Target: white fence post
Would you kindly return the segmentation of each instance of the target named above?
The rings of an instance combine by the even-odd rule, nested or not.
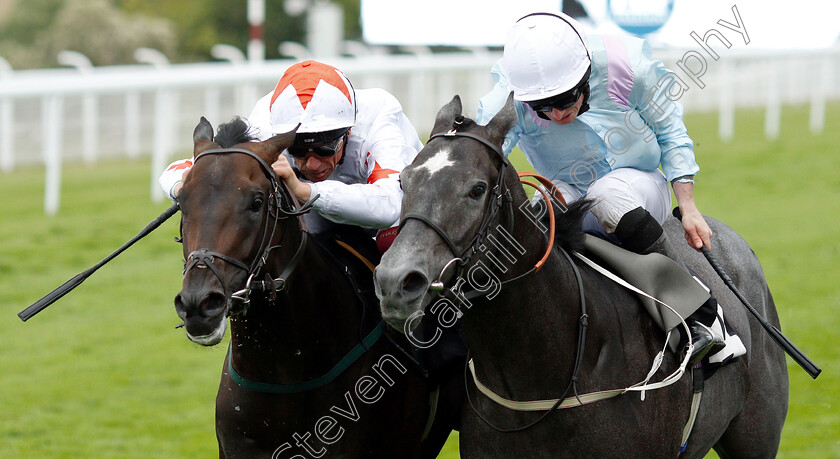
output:
[[[248,62],[252,65],[260,65],[263,59],[248,60],[242,51],[233,46],[225,44],[216,44],[211,49],[211,54],[214,58],[228,61],[238,69],[241,68],[244,73],[248,71],[242,67]],[[248,116],[256,100],[256,89],[252,83],[245,83],[234,87],[235,97],[235,106],[238,114],[242,116]],[[215,110],[209,114],[204,115],[212,123],[220,123],[223,121],[218,119],[218,102],[219,96],[218,89],[209,87],[205,94],[205,107],[215,104]],[[211,113],[214,117],[209,116]]]
[[[96,162],[98,155],[98,107],[96,95],[86,91],[82,96],[82,138],[81,151],[85,163],[92,164]],[[67,50],[63,50],[58,53],[57,58],[59,64],[76,68],[82,75],[91,75],[93,67],[88,57],[79,52]]]
[[[135,90],[128,90],[125,95],[124,145],[125,151],[129,158],[135,158],[139,156],[140,150],[140,94]]]
[[[14,108],[12,100],[0,97],[0,169],[4,172],[11,172],[14,168],[14,157],[13,153],[15,132],[13,120]],[[13,70],[6,60],[0,57],[0,82],[4,80],[8,80],[12,78]]]
[[[153,202],[162,202],[165,197],[158,183],[158,178],[164,168],[172,150],[172,137],[171,133],[178,118],[174,115],[174,107],[178,106],[173,102],[174,96],[171,90],[165,87],[159,87],[155,94],[154,127],[151,169],[150,194]],[[159,51],[149,48],[138,48],[135,52],[134,56],[137,61],[154,65],[160,72],[165,71],[169,65],[168,59]]]
[[[317,59],[333,58],[339,56],[341,51],[341,44],[344,38],[343,33],[344,12],[342,7],[328,0],[313,0],[309,2],[306,20],[306,46]]]
[[[428,112],[427,104],[433,100],[429,83],[429,79],[423,66],[418,66],[419,68],[410,74],[408,78],[410,90],[407,102],[403,107],[411,120],[419,120],[423,116],[420,114]],[[432,55],[431,48],[420,45],[414,46],[400,46],[401,50],[414,55],[419,62],[428,61]]]
[[[45,196],[44,207],[46,215],[55,215],[59,209],[60,201],[62,157],[63,131],[63,98],[58,96],[49,96],[42,99],[42,132],[43,158],[45,169]]]
[[[461,95],[463,101],[466,97],[465,111],[470,107],[474,106],[475,108],[469,116],[475,116],[475,111],[478,107],[478,102],[480,98],[493,89],[493,81],[490,73],[491,67],[487,66],[486,68],[475,69],[470,72],[468,87],[462,90],[465,93]],[[489,58],[490,53],[486,47],[471,47],[467,49],[474,55],[484,59]],[[454,96],[454,91],[450,96]],[[447,98],[446,102],[450,101]]]
[[[826,98],[830,88],[830,84],[832,77],[832,55],[820,57],[818,70],[812,74],[816,81],[812,83],[811,104],[809,125],[811,133],[818,134],[823,131],[825,122],[825,114]]]
[[[765,116],[765,137],[770,140],[775,140],[779,137],[781,118],[781,103],[779,91],[779,77],[778,72],[774,71],[773,67],[769,67],[767,76],[768,82],[766,111]]]
[[[385,48],[379,47],[371,47],[361,42],[353,40],[345,40],[342,42],[343,54],[358,60],[366,60],[370,61],[386,54]],[[379,88],[391,92],[391,79],[387,77],[374,73],[358,78],[354,76],[350,80],[356,89]]]

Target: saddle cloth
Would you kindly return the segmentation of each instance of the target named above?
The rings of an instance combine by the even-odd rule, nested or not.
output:
[[[584,244],[587,254],[599,259],[605,267],[646,293],[670,306],[685,320],[710,298],[709,292],[699,284],[697,280],[669,257],[658,253],[640,255],[624,249],[593,235],[587,234]],[[644,307],[660,328],[667,332],[680,324],[680,318],[665,307],[642,295],[637,295]],[[679,335],[674,333],[669,344],[673,351],[677,351]]]

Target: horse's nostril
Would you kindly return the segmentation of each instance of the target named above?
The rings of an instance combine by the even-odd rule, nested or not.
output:
[[[410,297],[417,296],[424,293],[428,289],[429,281],[427,277],[422,273],[418,271],[412,271],[404,276],[401,286],[403,293]]]
[[[199,309],[204,316],[212,317],[223,313],[226,306],[226,298],[221,292],[210,292],[205,296],[200,305]]]
[[[175,296],[174,301],[176,308],[181,309],[183,308],[183,304],[181,295],[180,293]]]
[[[174,302],[177,313],[184,321],[188,317],[201,317],[212,318],[224,313],[227,305],[226,299],[223,293],[213,291],[206,293],[196,292],[196,294],[187,291],[183,291],[176,295]]]

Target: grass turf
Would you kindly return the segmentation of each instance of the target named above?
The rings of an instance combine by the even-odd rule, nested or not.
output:
[[[172,239],[178,233],[176,217],[93,275],[84,284],[24,325],[15,314],[77,273],[89,267],[120,246],[169,205],[149,202],[149,160],[137,160],[64,167],[61,210],[56,217],[43,216],[43,170],[34,168],[0,176],[0,388],[0,457],[211,457],[217,454],[212,414],[225,346],[205,349],[188,342],[178,324],[171,300],[180,287],[181,252]],[[840,325],[836,312],[840,306],[840,286],[836,283],[840,197],[840,157],[837,153],[840,134],[831,127],[840,125],[840,106],[831,105],[823,135],[811,135],[807,129],[807,107],[785,107],[780,139],[764,140],[762,111],[739,112],[734,141],[725,144],[717,139],[717,115],[689,115],[686,121],[702,168],[695,195],[701,211],[726,222],[746,238],[762,262],[781,317],[783,332],[825,371],[813,382],[790,358],[791,402],[779,457],[840,457],[840,377]],[[458,458],[455,433],[440,457]],[[519,155],[513,160],[520,169],[529,167]]]

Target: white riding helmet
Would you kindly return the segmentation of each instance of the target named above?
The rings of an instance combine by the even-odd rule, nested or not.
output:
[[[299,125],[294,144],[316,145],[329,142],[342,135],[355,124],[356,112],[355,94],[351,83],[341,71],[329,65],[308,59],[289,67],[276,85],[269,107],[270,111],[269,118],[272,134],[277,134],[290,131]]]
[[[524,102],[546,99],[566,92],[578,85],[591,65],[590,52],[579,23],[572,18],[562,13],[533,13],[523,17],[514,24],[509,31],[505,42],[502,63],[503,69],[507,75],[509,88],[513,90],[515,99]]]

